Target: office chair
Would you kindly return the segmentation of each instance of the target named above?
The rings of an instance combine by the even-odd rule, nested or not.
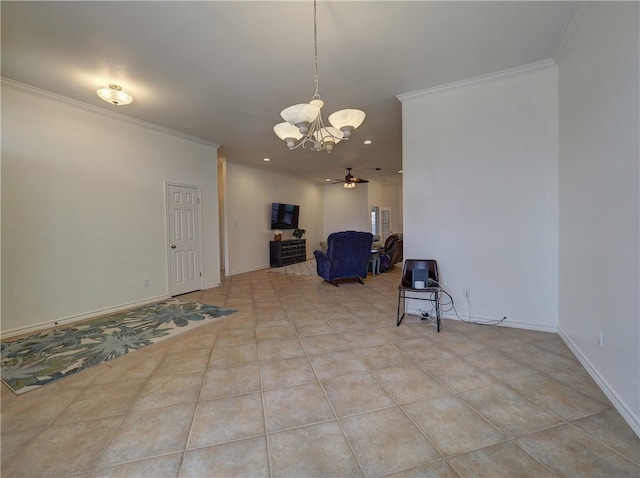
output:
[[[399,292],[398,301],[397,324],[398,327],[406,314],[406,300],[425,300],[434,304],[436,312],[436,320],[437,332],[439,332],[441,319],[439,302],[441,291],[439,284],[439,278],[437,262],[433,260],[407,259],[404,264],[401,282],[398,288]],[[416,289],[416,282],[419,284]]]

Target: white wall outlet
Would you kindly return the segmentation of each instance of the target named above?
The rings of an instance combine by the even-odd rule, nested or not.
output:
[[[604,345],[603,332],[600,328],[598,331],[598,345],[601,347],[605,346]]]
[[[466,298],[470,298],[470,290],[469,288],[465,288],[464,290],[463,288],[463,296]]]
[[[149,279],[145,279],[144,282],[144,287],[149,287]]]

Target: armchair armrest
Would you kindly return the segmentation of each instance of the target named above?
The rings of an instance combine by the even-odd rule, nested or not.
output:
[[[330,261],[325,251],[318,250],[314,250],[314,257],[316,258],[316,262],[317,274],[322,277],[329,273],[330,269]]]

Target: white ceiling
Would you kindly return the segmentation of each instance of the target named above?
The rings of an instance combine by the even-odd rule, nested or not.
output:
[[[318,55],[320,95],[325,102],[323,118],[336,110],[349,107],[363,109],[368,116],[349,142],[340,143],[331,155],[303,150],[289,151],[272,131],[283,108],[310,100],[314,92],[313,45],[313,1],[120,2],[1,2],[3,77],[221,144],[220,156],[318,182],[346,175],[345,167],[353,167],[354,175],[388,184],[399,184],[402,159],[401,104],[395,96],[553,58],[565,29],[579,3],[575,2],[543,2],[319,1],[318,6]],[[116,82],[136,98],[130,106],[114,107],[98,99],[95,89]],[[364,139],[372,139],[373,145],[363,145]]]

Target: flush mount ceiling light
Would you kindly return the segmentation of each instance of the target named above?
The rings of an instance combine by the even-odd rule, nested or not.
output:
[[[340,110],[330,115],[328,119],[331,126],[325,127],[321,113],[321,109],[324,103],[320,98],[318,87],[317,32],[316,0],[314,0],[313,8],[314,20],[314,41],[315,93],[309,103],[293,105],[281,111],[281,116],[285,121],[274,126],[273,130],[278,137],[286,142],[288,148],[292,150],[301,146],[305,148],[309,145],[313,151],[326,151],[330,153],[335,145],[342,140],[348,140],[353,130],[361,125],[365,118],[365,112],[355,109],[348,109]]]
[[[130,104],[134,100],[131,96],[122,90],[122,87],[116,84],[111,84],[106,88],[102,88],[98,89],[96,93],[99,97],[105,101],[117,106],[126,105]]]

